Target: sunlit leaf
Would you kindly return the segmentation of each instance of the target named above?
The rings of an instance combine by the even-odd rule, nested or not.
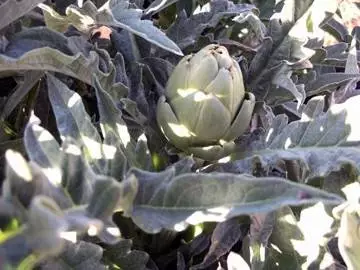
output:
[[[62,136],[63,140],[67,137],[73,138],[80,146],[85,148],[86,157],[93,166],[95,166],[96,170],[100,170],[99,166],[99,161],[103,156],[102,142],[99,134],[86,111],[81,98],[77,93],[71,90],[63,83],[52,75],[48,75],[47,80],[49,91],[49,97],[57,122],[57,127],[61,136]]]
[[[66,29],[67,25],[73,25],[80,30],[89,33],[93,25],[104,25],[122,28],[145,39],[150,42],[164,49],[179,55],[183,54],[176,44],[157,28],[153,26],[152,22],[148,20],[141,20],[141,11],[129,7],[128,1],[110,0],[98,9],[96,7],[91,1],[87,1],[82,8],[71,6],[66,9],[67,16],[62,16],[58,14],[48,6],[42,4],[41,6],[47,13],[48,24],[53,27],[60,30]]]
[[[171,168],[160,173],[151,173],[133,169],[129,172],[129,176],[123,183],[123,195],[120,201],[120,206],[124,211],[125,215],[131,217],[138,226],[147,232],[155,233],[164,228],[176,230],[184,230],[188,224],[196,224],[207,221],[222,221],[238,215],[272,211],[287,205],[297,205],[310,204],[322,201],[326,204],[337,204],[342,201],[341,197],[304,185],[298,184],[279,178],[270,177],[256,178],[246,175],[239,175],[223,173],[201,174],[181,174],[174,177],[174,170]]]
[[[261,167],[276,167],[276,163],[282,160],[295,160],[301,162],[301,168],[305,171],[304,176],[300,176],[301,181],[307,181],[315,177],[324,177],[333,171],[337,171],[345,164],[349,164],[359,169],[360,160],[359,157],[359,150],[356,146],[360,145],[360,131],[357,120],[359,113],[359,106],[360,96],[355,96],[340,104],[333,105],[327,112],[323,112],[324,108],[324,101],[322,97],[312,98],[304,109],[300,120],[289,123],[286,115],[279,115],[274,119],[272,124],[269,128],[258,150],[247,153],[247,157],[243,158],[243,153],[239,153],[236,159],[240,159],[223,166],[227,171],[236,172],[236,171],[252,173],[253,168],[257,167],[252,163],[255,162]]]

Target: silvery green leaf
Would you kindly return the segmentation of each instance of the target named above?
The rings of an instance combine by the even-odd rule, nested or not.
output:
[[[236,16],[243,12],[247,12],[255,9],[255,5],[245,4],[234,4],[233,2],[226,0],[218,0],[209,2],[210,10],[208,10],[194,14],[188,17],[185,10],[178,13],[175,21],[167,30],[167,34],[170,38],[176,42],[181,49],[184,49],[190,45],[194,45],[201,36],[205,29],[215,28],[218,23],[222,20]]]
[[[350,97],[345,103],[332,105],[326,113],[323,112],[324,108],[324,99],[320,97],[312,98],[307,104],[302,113],[302,119],[289,123],[286,115],[277,115],[262,141],[263,145],[256,150],[245,153],[238,153],[234,158],[236,161],[224,165],[224,170],[234,172],[245,172],[252,173],[253,168],[257,166],[267,169],[276,167],[277,162],[284,160],[295,160],[300,162],[304,171],[306,176],[299,180],[306,182],[315,177],[324,177],[333,171],[338,171],[343,165],[348,164],[358,169],[360,163],[358,146],[360,143],[360,134],[357,124],[358,121],[360,96]]]
[[[29,222],[19,230],[15,234],[4,241],[0,245],[0,256],[13,267],[25,267],[22,269],[33,269],[35,264],[47,257],[58,255],[62,250],[64,246],[65,240],[60,237],[60,234],[67,229],[67,223],[62,216],[62,212],[53,200],[45,196],[36,196],[31,203],[28,213],[29,217]]]
[[[355,32],[349,51],[345,66],[344,74],[354,74],[354,79],[347,79],[340,82],[341,88],[334,92],[333,93],[333,101],[336,103],[341,103],[345,101],[352,96],[358,95],[357,83],[360,79],[360,75],[359,71],[357,58],[360,56],[356,49],[356,41],[357,35]]]
[[[29,188],[23,189],[22,184],[31,182],[33,177],[31,171],[31,170],[26,161],[21,154],[12,150],[8,150],[5,154],[6,162],[7,160],[6,167],[6,177],[2,185],[2,193],[4,198],[8,200],[15,196],[19,197],[20,202],[26,202],[23,204],[28,205],[30,202],[31,198],[33,194],[33,190],[29,190]]]
[[[116,92],[118,96],[122,96],[127,93],[127,89],[122,83],[114,83],[115,75],[116,71],[112,63],[109,62],[110,68],[109,73],[105,73],[99,70],[99,55],[93,51],[90,52],[89,57],[85,57],[83,54],[79,53],[73,56],[67,55],[56,49],[45,47],[32,50],[27,52],[20,57],[16,58],[13,58],[3,54],[0,54],[0,73],[9,74],[13,74],[20,71],[27,70],[50,71],[59,72],[78,79],[90,85],[92,85],[94,75],[98,78],[101,84],[112,93]]]
[[[348,39],[350,35],[349,36],[349,31],[345,25],[341,22],[338,20],[334,18],[330,18],[324,25],[323,28],[339,41],[347,42]]]
[[[119,27],[131,32],[164,49],[179,55],[183,55],[181,51],[178,46],[159,29],[153,26],[152,22],[147,20],[141,20],[142,13],[140,10],[134,9],[129,8],[128,1],[120,0],[109,0],[108,8],[106,4],[99,9],[100,12],[97,14],[96,19],[97,23]]]
[[[41,264],[41,269],[46,270],[51,270],[55,269],[62,270],[68,269],[89,270],[105,270],[106,268],[104,264],[101,261],[103,253],[103,249],[98,245],[94,244],[90,242],[80,241],[76,243],[72,243],[67,241],[64,247],[64,251],[56,257],[52,259],[48,260]]]
[[[68,41],[67,37],[55,31],[49,29],[45,27],[41,26],[42,27],[34,27],[27,29],[15,34],[9,39],[9,43],[4,51],[5,55],[12,58],[17,58],[21,57],[25,53],[35,49],[46,47],[56,49],[63,53],[67,55],[72,55],[72,51],[70,49],[68,45]]]
[[[45,129],[40,126],[40,120],[33,114],[32,114],[26,127],[24,133],[24,141],[27,153],[30,159],[36,163],[43,168],[54,168],[60,165],[61,154],[60,151],[60,146],[53,136]]]
[[[57,205],[51,198],[41,195],[35,197],[30,206],[29,211],[29,216],[28,225],[30,229],[35,235],[30,236],[35,238],[33,244],[38,245],[42,249],[46,250],[46,248],[42,248],[47,245],[52,246],[52,241],[47,242],[46,240],[51,233],[55,238],[59,238],[57,242],[62,242],[59,236],[59,233],[67,229],[68,225],[66,221],[63,218],[61,209]],[[36,235],[42,237],[43,235],[45,241],[43,242],[37,239]]]
[[[67,137],[71,137],[78,143],[80,147],[84,147],[85,157],[89,162],[96,172],[100,172],[101,170],[100,160],[102,159],[104,150],[100,136],[96,128],[92,123],[90,117],[86,111],[79,94],[71,90],[63,83],[55,77],[49,74],[48,73],[47,78],[49,97],[56,119],[59,132],[63,140]]]
[[[19,1],[8,0],[1,2],[0,9],[0,14],[2,15],[0,21],[0,29],[1,29],[18,19],[33,9],[39,4],[45,1],[46,0],[23,0]]]
[[[111,219],[113,214],[118,207],[118,203],[120,199],[121,191],[122,190],[120,185],[114,178],[102,176],[98,176],[95,183],[93,193],[91,198],[86,208],[86,215],[91,218],[100,220],[104,223],[102,230],[97,232],[97,236],[104,242],[110,244],[115,244],[119,241],[119,237],[121,233],[117,226]]]
[[[68,225],[62,215],[62,212],[53,200],[48,197],[40,195],[42,196],[36,196],[31,203],[29,210],[29,220],[27,224],[28,228],[26,236],[26,243],[31,247],[31,251],[39,254],[42,258],[46,256],[56,255],[62,251],[65,240],[60,237],[60,233],[67,230]]]
[[[310,204],[322,201],[326,204],[339,204],[344,200],[338,196],[306,185],[299,184],[280,178],[273,177],[257,178],[247,175],[220,173],[205,174],[201,173],[186,173],[175,176],[175,169],[171,168],[159,173],[151,173],[133,169],[129,171],[129,175],[122,183],[122,195],[119,205],[124,211],[124,215],[132,218],[136,225],[148,233],[156,233],[162,229],[183,230],[190,224],[196,224],[207,221],[222,221],[240,215],[272,211],[287,205],[297,205]]]
[[[71,24],[79,30],[79,31],[88,32],[91,26],[94,22],[94,20],[82,12],[79,12],[78,8],[72,5],[67,7],[65,13],[67,14],[64,16],[60,14],[54,9],[50,6],[45,4],[40,4],[39,7],[43,10],[46,26],[50,29],[60,32],[65,32]]]
[[[136,160],[139,167],[145,170],[151,171],[153,170],[152,159],[150,151],[148,147],[148,144],[147,139],[145,134],[142,134],[138,139],[135,150]]]
[[[306,258],[301,257],[295,248],[293,242],[298,243],[303,240],[303,236],[301,230],[297,226],[297,220],[293,212],[290,207],[284,207],[272,213],[273,222],[271,223],[272,230],[267,246],[266,250],[262,250],[262,252],[265,252],[265,260],[262,261],[262,269],[271,269],[279,267],[282,268],[301,269],[301,265],[306,261]]]
[[[346,264],[347,268],[353,270],[358,269],[360,265],[359,256],[359,247],[360,243],[359,234],[359,198],[360,186],[358,182],[355,182],[345,186],[342,190],[346,194],[347,201],[333,209],[333,215],[336,219],[340,219],[340,226],[338,232],[338,247],[341,255]]]
[[[152,14],[152,15],[157,13],[169,6],[175,3],[180,0],[156,0],[155,2],[154,0],[144,12],[146,14]]]
[[[306,93],[309,95],[317,95],[330,90],[334,90],[341,86],[345,85],[351,81],[358,80],[360,80],[360,74],[340,73],[341,72],[335,73],[336,72],[332,73],[329,73],[319,74],[316,79],[313,80],[308,82],[306,86]]]
[[[323,204],[319,203],[317,204],[306,208],[301,211],[300,218],[297,223],[297,227],[301,232],[303,236],[303,239],[297,239],[294,241],[292,241],[294,248],[298,254],[307,260],[302,264],[302,268],[309,268],[311,265],[322,257],[322,253],[326,252],[325,248],[323,245],[325,239],[330,239],[329,235],[333,235],[333,231],[334,219],[327,213],[327,209]],[[316,228],[312,223],[315,218],[318,222]]]
[[[126,124],[122,118],[122,114],[115,104],[110,95],[103,90],[100,84],[96,80],[95,87],[97,99],[97,103],[100,116],[100,125],[104,139],[104,144],[112,146],[114,155],[112,159],[106,160],[108,169],[109,175],[121,178],[125,170],[126,166],[138,166],[135,154],[135,143],[131,137]]]
[[[285,1],[281,12],[272,18],[269,23],[268,35],[259,49],[250,66],[248,82],[250,87],[258,100],[263,100],[267,101],[268,105],[276,105],[291,100],[295,97],[298,102],[299,107],[306,96],[301,85],[297,86],[290,77],[294,71],[312,67],[309,61],[310,57],[314,54],[314,51],[304,46],[306,42],[310,32],[322,31],[320,28],[322,21],[335,12],[337,8],[337,4],[335,0],[329,1],[327,5],[323,5],[321,0],[293,0],[289,1]],[[285,69],[289,71],[284,78],[277,78],[282,74],[280,69]],[[307,23],[311,22],[312,28],[308,30]]]
[[[305,101],[306,94],[304,89],[304,85],[296,85],[291,78],[292,73],[293,73],[292,69],[288,66],[286,65],[282,65],[276,72],[273,78],[272,83],[284,89],[287,89],[295,98],[298,103],[298,107],[299,106]]]
[[[3,183],[3,190],[4,198],[10,201],[14,198],[25,207],[28,207],[33,199],[35,195],[43,195],[48,196],[54,200],[61,208],[67,208],[73,205],[71,201],[59,186],[59,182],[55,182],[60,178],[56,175],[57,171],[53,172],[50,169],[50,173],[47,176],[42,168],[35,163],[30,162],[29,165],[20,154],[9,149],[6,154],[7,165],[6,169],[6,179]]]
[[[175,43],[170,39],[159,29],[154,26],[150,20],[141,20],[142,13],[141,10],[129,8],[129,2],[124,0],[111,0],[106,2],[103,6],[98,9],[96,7],[91,1],[87,1],[82,8],[71,6],[66,9],[67,16],[62,16],[58,14],[50,7],[46,5],[41,5],[41,8],[46,11],[48,23],[50,26],[60,30],[66,29],[68,25],[73,25],[79,30],[88,33],[91,31],[91,27],[95,25],[101,25],[117,27],[124,29],[134,34],[139,36],[156,45],[175,54],[182,55],[181,51]]]
[[[104,250],[104,255],[110,262],[114,264],[121,269],[134,270],[146,269],[146,264],[149,259],[149,255],[146,252],[138,250],[132,250],[132,241],[129,239],[122,239],[115,245],[109,246]]]
[[[359,70],[357,58],[357,51],[356,46],[357,40],[357,36],[356,32],[355,32],[349,48],[349,52],[345,67],[345,73],[355,74],[359,74]]]
[[[94,185],[96,180],[95,175],[89,167],[82,155],[81,149],[75,145],[77,144],[71,143],[71,140],[66,140],[63,144],[62,148],[62,152],[61,168],[62,175],[61,182],[62,187],[66,190],[72,201],[76,205],[80,205],[88,203],[92,195]]]
[[[272,211],[274,212],[255,214],[250,216],[251,220],[249,236],[249,248],[252,252],[250,256],[251,263],[252,269],[263,269],[264,265],[263,255],[267,246],[269,246],[268,242],[274,228],[276,219],[276,211]]]
[[[97,218],[101,220],[106,220],[110,218],[117,207],[120,196],[121,190],[121,186],[114,178],[102,176],[98,176],[96,180],[93,193],[90,202],[87,206],[87,211],[89,214],[89,216]]]

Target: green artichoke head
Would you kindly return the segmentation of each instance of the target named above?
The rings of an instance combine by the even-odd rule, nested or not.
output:
[[[222,46],[212,44],[205,47],[195,54],[185,56],[176,66],[167,83],[165,94],[159,99],[157,107],[157,121],[162,131],[169,141],[178,148],[197,157],[207,160],[216,160],[229,154],[234,146],[234,140],[245,132],[249,125],[255,102],[254,96],[250,93],[245,93],[242,73],[238,64],[229,54],[226,48]]]

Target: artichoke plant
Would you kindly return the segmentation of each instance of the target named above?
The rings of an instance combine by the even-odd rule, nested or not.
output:
[[[167,83],[165,93],[158,101],[157,110],[157,121],[163,133],[172,144],[183,151],[205,160],[215,160],[230,154],[234,147],[234,140],[245,132],[249,125],[256,100],[253,94],[245,92],[242,73],[238,64],[229,54],[226,48],[222,46],[212,44],[205,47],[195,54],[185,56],[176,66]]]

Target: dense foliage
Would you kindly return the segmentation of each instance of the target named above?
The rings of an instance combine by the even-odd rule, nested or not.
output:
[[[0,145],[1,153],[0,242],[0,269],[193,269],[360,269],[360,183],[360,134],[359,55],[360,28],[355,25],[360,16],[358,5],[349,1],[325,0],[238,0],[87,0],[0,0]],[[249,97],[255,97],[255,109],[249,109],[239,133],[231,132],[232,148],[224,157],[196,155],[193,149],[178,147],[164,132],[157,120],[167,117],[170,110],[158,111],[158,104],[166,101],[166,89],[169,76],[184,76],[175,68],[184,55],[196,54],[209,44],[218,44],[227,49],[235,67],[241,69],[243,85]],[[208,125],[198,132],[209,132],[211,121],[216,121],[217,107],[200,116]],[[184,113],[183,121],[192,116],[192,106],[180,99],[176,114]],[[196,148],[204,149],[209,146],[195,140]],[[230,108],[232,117],[238,114],[237,110]],[[204,133],[201,138],[212,137]]]

